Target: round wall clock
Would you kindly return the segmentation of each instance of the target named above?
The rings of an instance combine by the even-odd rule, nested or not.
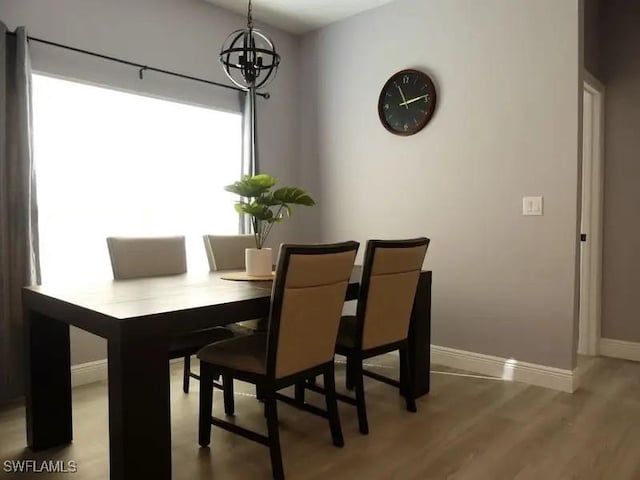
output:
[[[385,84],[380,94],[378,105],[378,111],[380,119],[384,127],[393,134],[404,136],[409,136],[419,132],[425,127],[434,114],[436,105],[436,90],[433,82],[428,75],[418,70],[409,69],[400,71],[392,76]]]

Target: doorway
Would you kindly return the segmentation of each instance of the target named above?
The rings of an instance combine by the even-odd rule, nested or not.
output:
[[[583,112],[583,142],[582,187],[581,235],[580,250],[580,293],[578,354],[592,356],[597,355],[601,328],[602,254],[604,155],[604,112],[605,88],[597,79],[585,72],[583,92],[584,107]]]

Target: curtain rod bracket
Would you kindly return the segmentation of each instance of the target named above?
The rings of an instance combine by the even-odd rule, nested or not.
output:
[[[142,80],[144,79],[144,71],[148,69],[148,67],[146,66],[144,66],[139,69],[139,79]]]

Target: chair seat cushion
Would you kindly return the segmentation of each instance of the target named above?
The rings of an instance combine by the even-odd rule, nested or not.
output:
[[[337,346],[344,348],[355,348],[356,344],[356,334],[357,320],[355,316],[343,316],[340,322],[337,340]]]
[[[233,338],[240,335],[253,333],[249,330],[234,326],[232,328],[220,327],[202,330],[183,335],[172,338],[169,349],[172,357],[178,357],[195,353],[204,346],[209,344]]]
[[[200,350],[197,355],[201,362],[205,362],[212,365],[230,369],[259,374],[266,374],[266,355],[267,337],[266,333],[256,333],[252,335],[243,336],[208,345]]]

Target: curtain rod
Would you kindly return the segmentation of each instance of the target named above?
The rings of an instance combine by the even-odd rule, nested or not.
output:
[[[190,80],[227,89],[244,92],[244,90],[237,87],[197,77],[187,75],[163,69],[156,68],[122,59],[97,53],[42,39],[34,37],[27,36],[27,40],[39,43],[99,58],[138,68],[140,78],[142,78],[144,71],[150,71]],[[270,93],[255,93],[266,99],[270,98]],[[7,35],[16,36],[15,32],[7,32]]]

